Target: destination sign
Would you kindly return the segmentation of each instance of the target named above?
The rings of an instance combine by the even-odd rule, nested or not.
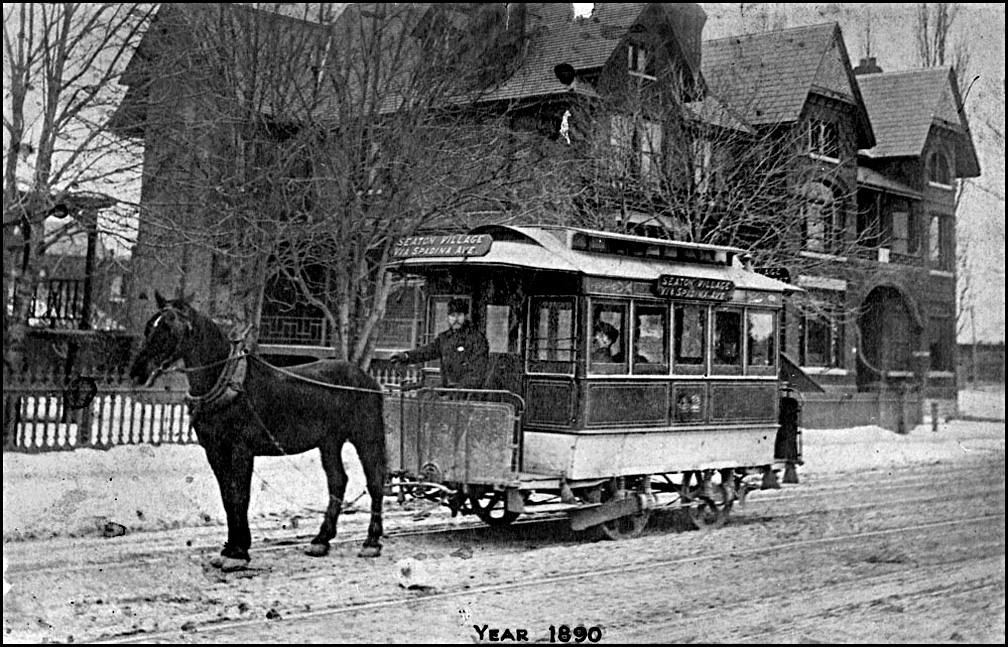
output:
[[[466,256],[485,256],[491,249],[492,237],[488,234],[474,235],[458,234],[455,235],[417,236],[404,238],[397,241],[392,250],[392,256],[398,258],[419,257]]]
[[[655,293],[659,296],[670,298],[721,301],[727,300],[735,286],[733,281],[671,275],[661,275],[655,283]]]

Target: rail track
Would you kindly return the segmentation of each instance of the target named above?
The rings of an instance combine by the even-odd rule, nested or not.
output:
[[[77,550],[65,559],[51,555],[44,560],[26,560],[12,557],[8,572],[12,575],[32,575],[89,571],[103,572],[116,569],[128,569],[162,563],[174,558],[183,550],[195,560],[208,558],[220,549],[220,543],[181,541],[177,538],[163,536],[151,542],[144,541],[139,549],[124,553],[113,546],[114,539],[82,539],[81,544],[93,545],[98,549],[96,558],[90,558]],[[788,486],[780,490],[758,491],[749,494],[743,506],[737,507],[732,515],[738,525],[738,511],[760,512],[768,507],[795,502],[805,505],[823,498],[824,502],[815,506],[817,513],[826,514],[843,510],[869,509],[876,504],[864,497],[865,485],[845,479],[830,479],[811,484]],[[416,522],[412,513],[387,516],[385,537],[390,540],[439,535],[488,532],[486,525],[474,516]],[[875,494],[911,490],[916,494],[898,500],[901,506],[945,501],[949,496],[941,489],[929,489],[922,492],[915,476],[896,473],[887,481],[870,485]],[[300,553],[315,535],[311,532],[302,534],[284,533],[265,538],[253,544],[253,557],[261,564],[266,555],[281,553]],[[510,525],[517,528],[534,524],[559,523],[567,519],[565,512],[533,512],[525,514]],[[362,543],[367,534],[362,528],[353,527],[337,536],[331,543],[334,548]],[[932,474],[936,482],[948,477],[966,476],[972,473],[972,467],[933,467]],[[807,511],[792,511],[774,509],[774,517],[781,520],[798,515],[808,515]],[[978,482],[961,495],[968,496],[990,491],[991,486]],[[671,506],[655,508],[659,514],[674,511],[674,499]],[[446,510],[438,508],[430,516],[446,514]],[[6,548],[16,553],[17,543]],[[1000,491],[1005,489],[1002,481]]]
[[[512,590],[530,591],[537,588],[571,584],[588,580],[595,580],[706,562],[714,562],[802,550],[813,547],[860,544],[867,540],[905,535],[943,528],[983,527],[1005,521],[1002,513],[854,533],[836,536],[786,542],[744,550],[717,551],[700,556],[694,555],[644,563],[623,565],[610,569],[586,569],[554,576],[523,579],[511,582],[429,594],[413,603],[428,604],[441,600],[476,596]],[[193,624],[186,629],[187,633],[198,634],[200,642],[214,642],[214,635],[266,626],[276,627],[280,623],[296,623],[348,614],[397,609],[403,605],[403,596],[393,596],[359,604],[333,605],[302,612],[289,613],[275,619],[230,620]],[[174,642],[179,640],[180,630],[174,630],[113,637],[95,642],[101,644],[116,644]],[[868,587],[899,580],[896,574],[888,573],[859,581],[861,586]],[[962,590],[970,583],[957,582],[932,588],[928,595],[939,595]],[[997,584],[977,575],[968,582],[991,589]],[[978,547],[984,549],[1004,548],[1003,541],[982,542]],[[743,605],[743,612],[758,613],[757,605]],[[811,621],[811,617],[794,620],[794,628]],[[774,635],[787,628],[775,627],[773,631],[765,631],[765,636]],[[989,564],[978,568],[990,579]],[[690,619],[695,623],[704,623],[703,615]],[[710,614],[724,613],[724,609],[715,609]],[[759,636],[749,636],[758,640]]]

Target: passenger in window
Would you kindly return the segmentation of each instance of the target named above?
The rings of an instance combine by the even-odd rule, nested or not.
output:
[[[735,312],[717,312],[715,320],[714,342],[715,362],[724,365],[739,365],[741,361],[740,351],[741,329],[740,314]]]
[[[612,325],[604,321],[599,321],[595,323],[593,331],[593,347],[591,355],[592,362],[613,363],[623,363],[622,353],[617,350],[616,345],[620,337],[619,331]]]
[[[483,388],[487,373],[489,361],[489,346],[486,338],[469,319],[469,303],[464,299],[456,298],[448,302],[448,329],[438,335],[431,343],[410,351],[395,354],[389,359],[394,363],[418,363],[436,359],[440,359],[443,385],[447,388],[478,389]]]

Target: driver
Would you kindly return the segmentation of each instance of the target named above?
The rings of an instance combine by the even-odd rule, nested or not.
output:
[[[469,305],[467,299],[455,298],[448,302],[448,329],[438,335],[432,342],[411,351],[398,353],[389,358],[394,363],[419,363],[431,360],[436,358],[440,360],[443,385],[448,388],[477,389],[483,388],[489,361],[489,347],[487,339],[476,327],[469,318]]]

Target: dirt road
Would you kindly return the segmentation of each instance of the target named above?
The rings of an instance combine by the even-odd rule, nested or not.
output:
[[[342,542],[328,558],[312,559],[300,554],[309,533],[290,546],[294,531],[253,548],[252,570],[225,575],[205,565],[220,536],[201,529],[136,534],[121,538],[34,541],[8,545],[4,552],[18,566],[6,574],[15,587],[4,599],[5,641],[220,642],[462,642],[518,639],[549,642],[1003,642],[1005,586],[1004,445],[965,453],[955,461],[913,464],[853,474],[819,475],[779,491],[755,492],[722,529],[691,531],[680,512],[656,512],[642,537],[618,542],[587,540],[570,531],[563,520],[520,523],[501,531],[459,523],[448,533],[390,535],[379,560],[355,558],[367,519],[361,514],[341,520]],[[451,520],[439,509],[419,523],[417,510],[402,511],[393,506],[386,528],[393,534]],[[409,581],[424,588],[403,589],[399,569],[408,557],[418,571]]]

